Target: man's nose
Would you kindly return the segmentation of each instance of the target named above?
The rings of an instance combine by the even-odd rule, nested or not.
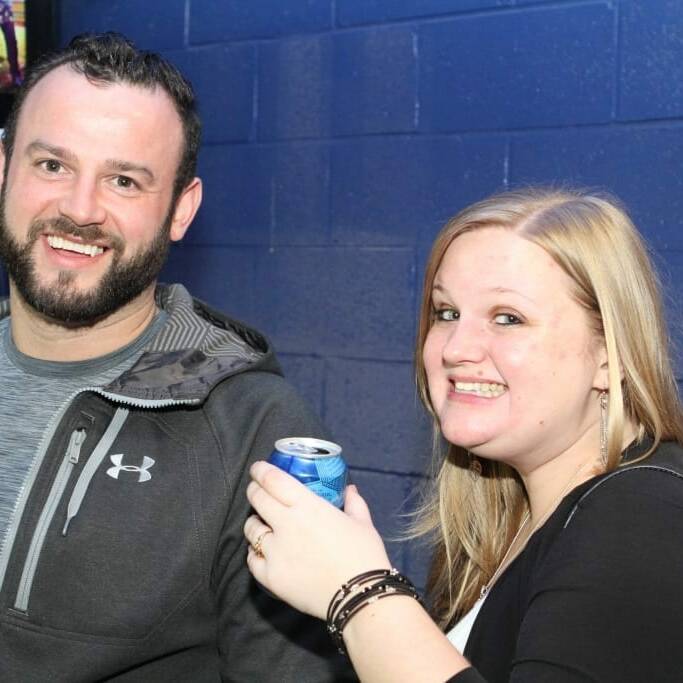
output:
[[[78,225],[99,224],[103,223],[106,217],[106,213],[99,196],[98,186],[95,179],[83,176],[74,181],[59,202],[59,213],[68,218]]]

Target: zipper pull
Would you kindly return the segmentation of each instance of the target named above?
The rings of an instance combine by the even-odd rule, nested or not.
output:
[[[66,450],[65,457],[72,466],[78,463],[80,455],[81,446],[85,440],[87,432],[84,428],[80,428],[73,431],[70,437],[69,443]],[[62,535],[66,536],[70,519],[68,517],[62,531]]]
[[[86,430],[82,428],[73,431],[66,451],[66,456],[71,464],[77,464],[79,459],[81,447],[86,437]]]

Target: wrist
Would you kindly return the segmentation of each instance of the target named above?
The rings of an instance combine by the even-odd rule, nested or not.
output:
[[[343,584],[330,601],[326,617],[327,629],[335,644],[342,654],[346,654],[343,637],[343,633],[348,624],[360,612],[365,610],[371,605],[384,598],[402,596],[420,602],[420,598],[415,588],[410,580],[395,569],[379,569],[365,572],[354,577]]]

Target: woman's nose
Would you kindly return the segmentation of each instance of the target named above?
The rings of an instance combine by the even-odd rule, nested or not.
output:
[[[469,321],[462,319],[454,324],[445,339],[442,351],[442,356],[445,363],[449,365],[471,362],[480,362],[486,356],[486,340],[485,331],[474,321]]]

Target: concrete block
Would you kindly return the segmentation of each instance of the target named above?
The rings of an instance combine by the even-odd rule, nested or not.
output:
[[[272,197],[273,245],[321,245],[329,242],[330,152],[328,143],[306,142],[278,144],[272,148]]]
[[[325,362],[322,358],[311,356],[302,356],[278,353],[278,357],[286,378],[310,403],[317,415],[322,416],[323,412],[323,398],[324,366]]]
[[[512,13],[505,12],[466,16],[446,21],[424,24],[419,28],[420,131],[434,131],[519,128],[609,121],[612,113],[614,73],[616,62],[614,34],[614,7],[608,3],[567,5],[534,8]]]
[[[403,550],[404,570],[416,586],[424,593],[426,588],[427,580],[433,554],[433,549],[427,539],[422,537],[405,540]],[[418,507],[423,501],[426,494],[429,489],[429,485],[426,478],[413,476],[404,476],[404,483],[406,490],[406,501],[405,505],[406,521],[409,526],[415,519],[414,514]]]
[[[683,23],[681,19],[681,3],[677,0],[624,0],[621,4],[621,49],[619,118],[628,120],[676,117],[683,116]]]
[[[187,245],[172,245],[168,261],[160,277],[161,282],[179,282],[185,285],[193,296],[205,301],[212,306],[232,317],[254,325],[255,257],[254,250],[249,248],[217,247],[207,247]]]
[[[359,358],[381,358],[387,360],[412,360],[415,323],[415,283],[414,256],[412,250],[402,249],[339,249],[330,260],[331,270],[331,288],[328,299],[327,346],[330,354]]]
[[[271,221],[271,193],[272,153],[270,148],[256,145],[212,145],[203,147],[201,151],[198,171],[204,182],[204,196],[202,206],[194,223],[185,240],[191,244],[213,245],[266,245],[270,243]]]
[[[413,256],[410,250],[293,248],[274,248],[260,252],[257,263],[258,301],[269,308],[273,326],[271,335],[281,352],[303,354],[342,355],[360,358],[377,357],[392,360],[407,360],[411,359],[414,328],[414,287]]]
[[[326,368],[325,395],[325,420],[343,445],[347,460],[353,466],[371,468],[375,470],[405,473],[424,473],[431,450],[431,428],[417,396],[413,375],[412,363],[388,363],[376,361],[359,361],[329,358]]]
[[[379,23],[405,18],[436,16],[446,14],[451,14],[482,9],[487,9],[514,4],[514,0],[420,0],[420,2],[396,2],[396,0],[337,0],[336,8],[338,24],[343,26],[356,24]]]
[[[683,132],[680,127],[643,127],[552,131],[514,136],[511,149],[510,176],[511,184],[542,183],[561,183],[602,188],[616,194],[630,210],[638,227],[652,246],[658,249],[683,249],[683,177],[680,172],[680,161],[683,156]]]
[[[333,132],[337,135],[356,135],[393,132],[410,132],[416,128],[417,71],[416,36],[409,26],[392,26],[337,33],[334,37],[334,72],[333,76],[334,102],[332,113]]]
[[[500,188],[504,177],[505,138],[498,136],[476,136],[465,138],[451,136],[435,138],[395,137],[388,138],[376,137],[345,141],[334,146],[332,151],[331,220],[333,241],[347,244],[414,245],[424,230],[432,234],[459,208]]]
[[[125,35],[136,43],[139,48],[154,51],[178,48],[184,46],[185,24],[185,0],[148,0],[145,4],[145,11],[141,13],[139,0],[89,0],[85,3],[81,0],[62,0],[57,14],[60,21],[60,44],[66,44],[74,35],[85,32],[95,32],[116,31]]]
[[[263,325],[280,353],[303,354],[325,354],[327,330],[326,326],[330,287],[330,260],[327,250],[312,248],[275,248],[259,251],[257,259],[257,275],[256,308],[260,310],[263,317]]]
[[[254,45],[241,45],[220,45],[173,52],[165,54],[183,73],[190,81],[195,91],[202,120],[202,139],[204,143],[211,143],[235,141],[246,141],[254,136],[254,91],[256,79],[256,54]]]
[[[404,478],[400,476],[355,469],[351,469],[351,480],[358,488],[359,492],[368,503],[373,519],[374,524],[383,538],[392,564],[401,571],[405,571],[404,562],[404,555],[405,543],[399,540],[400,535],[406,525],[400,516],[404,510],[405,500],[405,487]]]
[[[190,3],[190,22],[189,37],[192,44],[240,39],[261,38],[291,34],[325,30],[331,27],[332,21],[331,0],[293,0],[289,2],[278,0],[260,0],[256,2],[245,2],[241,0],[223,0],[219,2],[204,1]]]
[[[260,139],[304,138],[327,137],[331,130],[331,108],[333,84],[332,36],[328,34],[311,36],[301,36],[259,44],[258,135]]]

